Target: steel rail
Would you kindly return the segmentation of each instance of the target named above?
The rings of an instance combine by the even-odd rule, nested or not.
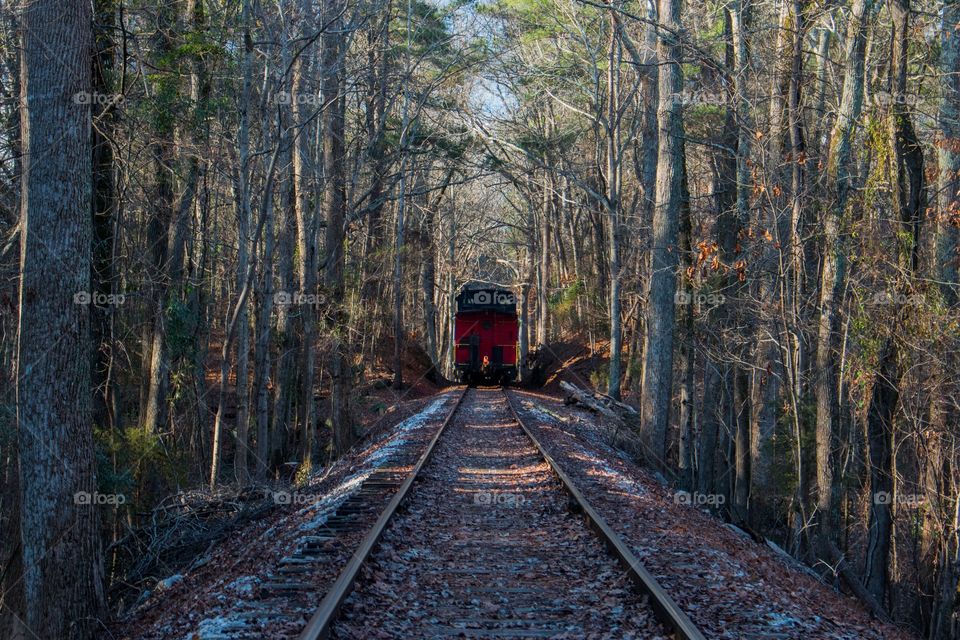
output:
[[[569,477],[536,438],[521,418],[512,401],[511,395],[504,391],[504,395],[513,417],[551,467],[576,502],[588,521],[604,540],[607,546],[626,569],[635,585],[651,598],[651,606],[660,621],[673,631],[674,637],[678,640],[706,640],[703,635],[686,614],[678,606],[632,552],[624,541],[606,522],[597,512]]]
[[[299,636],[300,640],[322,640],[329,637],[330,629],[339,612],[340,607],[352,590],[363,564],[376,547],[390,520],[409,492],[418,474],[429,458],[437,442],[459,408],[468,390],[464,388],[448,414],[416,464],[401,485],[336,580]]]

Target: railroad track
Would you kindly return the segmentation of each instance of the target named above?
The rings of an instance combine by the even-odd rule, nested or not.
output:
[[[595,510],[520,419],[507,393],[499,389],[464,390],[406,477],[389,477],[395,492],[298,637],[302,639],[384,637],[485,637],[508,638],[552,637],[671,638],[702,640],[702,635]]]

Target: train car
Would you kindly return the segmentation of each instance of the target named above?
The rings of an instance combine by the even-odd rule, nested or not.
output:
[[[475,384],[480,382],[506,384],[516,380],[518,372],[518,321],[515,294],[509,290],[497,288],[470,288],[462,291],[456,298],[457,308],[454,333],[455,343],[455,367],[459,380],[464,383]]]

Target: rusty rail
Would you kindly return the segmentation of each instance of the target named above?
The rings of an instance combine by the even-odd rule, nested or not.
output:
[[[390,520],[407,495],[421,469],[427,462],[439,438],[456,413],[467,392],[465,387],[414,467],[388,504],[369,533],[365,536],[359,547],[338,577],[299,636],[300,640],[321,640],[329,637],[330,627],[338,615],[340,607],[352,590],[361,568],[367,558],[375,549]]]
[[[651,607],[660,621],[670,629],[677,640],[706,640],[703,635],[644,567],[617,533],[613,531],[587,500],[582,493],[536,438],[520,417],[508,393],[504,392],[508,407],[515,420],[549,465],[578,505],[588,522],[599,534],[608,548],[626,569],[636,587],[650,597]],[[429,458],[441,435],[456,413],[468,391],[464,389],[418,461],[326,595],[300,635],[300,640],[323,640],[329,637],[331,626],[337,617],[341,606],[352,590],[363,564],[375,549],[390,520],[409,492],[418,474]]]
[[[636,587],[649,596],[652,609],[663,624],[673,631],[674,637],[678,640],[706,640],[703,635],[686,614],[678,606],[632,552],[624,541],[605,521],[597,512],[569,477],[541,444],[522,420],[511,399],[511,395],[505,392],[507,403],[514,418],[559,478],[566,489],[574,499],[589,523],[603,539],[609,550],[613,553],[628,572]]]

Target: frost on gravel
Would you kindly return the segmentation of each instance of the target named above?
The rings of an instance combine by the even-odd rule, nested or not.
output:
[[[196,565],[196,569],[167,578],[152,591],[142,594],[135,614],[119,625],[113,637],[158,640],[181,637],[185,640],[221,640],[243,634],[248,638],[256,625],[250,621],[270,618],[274,612],[257,605],[264,579],[283,557],[295,548],[305,529],[316,529],[376,470],[391,464],[392,456],[403,446],[422,437],[422,429],[435,424],[449,406],[455,394],[448,392],[436,396],[425,403],[420,411],[381,432],[327,468],[313,474],[306,486],[294,491],[280,489],[273,494],[275,503],[283,508],[260,522],[252,523],[248,530],[237,536],[231,536],[210,553],[210,561]]]
[[[406,419],[395,427],[387,438],[372,444],[359,455],[363,461],[352,474],[346,476],[342,482],[323,496],[300,511],[300,515],[313,514],[312,518],[300,527],[300,531],[311,531],[323,526],[345,500],[358,490],[365,480],[388,461],[395,451],[406,443],[410,432],[423,426],[437,417],[442,411],[451,394],[442,394],[422,411]]]
[[[581,446],[575,446],[578,454],[576,457],[592,465],[593,469],[592,473],[602,477],[606,481],[612,481],[620,490],[633,495],[642,495],[647,492],[643,486],[614,468],[603,458]],[[567,424],[569,421],[527,400],[521,400],[522,409],[525,414],[534,416],[538,421],[549,423],[553,425]]]
[[[231,582],[225,586],[225,590],[241,595],[246,596],[252,595],[254,588],[260,583],[260,579],[255,576],[244,576]]]
[[[238,625],[242,625],[241,621],[235,617],[227,616],[218,616],[206,619],[200,622],[195,632],[189,633],[184,640],[211,640],[216,638],[225,637],[228,632],[237,628]]]
[[[546,420],[542,413],[523,407],[531,426],[564,469],[577,481],[594,507],[609,522],[663,586],[709,638],[764,638],[790,640],[880,640],[914,638],[909,632],[874,621],[860,603],[819,582],[806,571],[796,571],[797,562],[772,543],[759,544],[693,505],[688,507],[670,487],[633,463],[620,461],[608,453],[610,446],[600,439],[605,428],[598,419],[582,418],[574,407],[562,407],[563,399],[538,396],[538,401],[563,414],[563,419]],[[646,490],[620,493],[621,484],[613,478],[635,479]],[[608,477],[601,477],[604,457],[617,469]]]

